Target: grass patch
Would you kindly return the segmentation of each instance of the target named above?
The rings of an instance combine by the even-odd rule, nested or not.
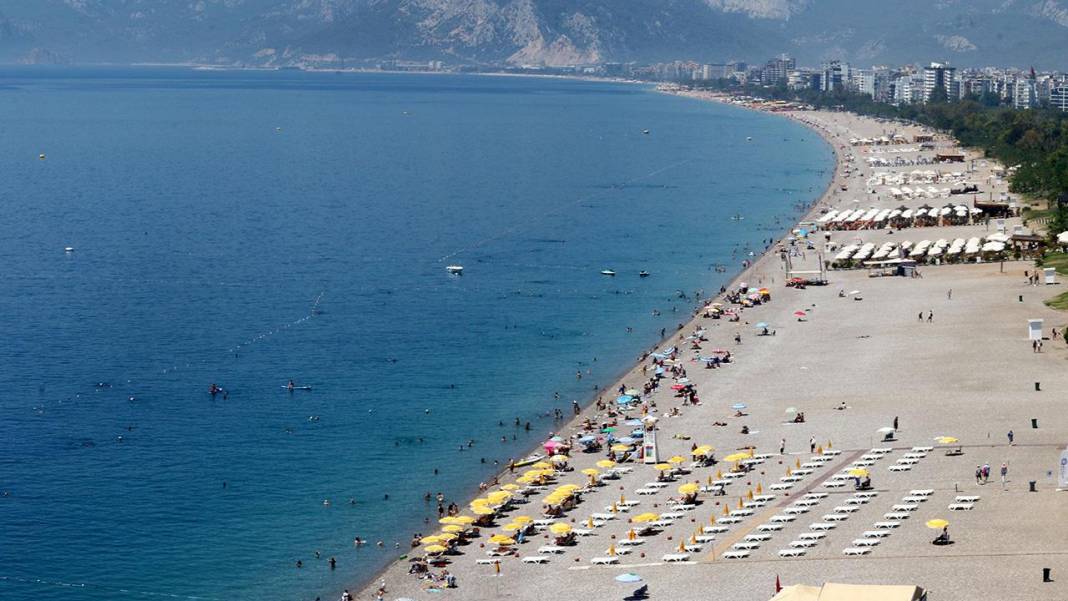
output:
[[[1068,292],[1066,292],[1044,302],[1046,305],[1054,309],[1064,311],[1068,311]]]
[[[1052,252],[1045,255],[1042,260],[1042,267],[1052,267],[1056,269],[1058,273],[1068,275],[1068,253],[1060,252]]]

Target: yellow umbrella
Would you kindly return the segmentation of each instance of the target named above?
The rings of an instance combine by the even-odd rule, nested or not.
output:
[[[587,468],[582,470],[581,469],[581,473],[585,475],[592,476],[596,476],[600,473],[598,469],[592,468]]]
[[[526,516],[523,515],[512,518],[512,522],[519,524],[527,524],[532,522],[533,518]]]
[[[727,461],[735,462],[750,458],[750,454],[743,452],[736,452],[738,453],[733,453],[724,457],[724,460]]]
[[[443,532],[450,533],[460,533],[464,531],[464,529],[461,525],[451,524],[449,525],[445,525],[442,529]]]
[[[530,467],[535,470],[539,470],[552,469],[552,464],[544,461],[540,461],[534,464]]]
[[[514,523],[505,524],[501,529],[506,532],[515,532],[524,528],[525,526],[521,524]]]
[[[427,536],[420,539],[420,543],[425,545],[428,544],[435,544],[440,542],[443,540],[437,535],[430,535],[432,536]]]
[[[478,506],[471,508],[472,512],[473,513],[480,516],[491,515],[495,513],[494,509],[484,506]]]
[[[659,519],[659,515],[654,513],[643,513],[638,515],[631,518],[631,521],[635,523],[645,523],[657,521]]]
[[[947,520],[943,519],[933,519],[926,522],[926,527],[934,529],[941,529],[946,527],[950,524]]]
[[[440,545],[434,544],[424,547],[423,550],[425,553],[435,555],[443,553],[448,549]]]
[[[553,523],[549,528],[550,532],[556,535],[565,535],[571,532],[572,528],[569,524],[563,523]]]
[[[862,477],[867,477],[871,474],[867,469],[859,468],[853,468],[848,473],[852,476],[864,478]]]
[[[554,455],[551,459],[552,464],[560,464],[569,462],[569,457],[566,455]]]
[[[458,538],[458,534],[445,532],[446,533],[441,533],[436,535],[439,541],[444,541],[446,542],[454,540]]]
[[[669,463],[677,465],[682,463],[686,460],[681,456],[676,455],[667,460]]]
[[[578,490],[583,487],[575,484],[565,484],[560,486],[555,490],[562,491],[572,492]]]
[[[936,441],[942,444],[954,444],[959,442],[958,438],[950,436],[941,436],[936,438]]]
[[[508,483],[510,484],[501,485],[501,489],[510,492],[518,490],[520,487],[515,484]]]
[[[679,486],[678,491],[680,494],[687,495],[695,494],[699,492],[699,486],[694,483],[687,483]]]
[[[481,498],[476,498],[471,501],[469,505],[472,506],[485,506],[490,504],[489,498],[483,498],[479,497]]]
[[[475,518],[468,516],[455,516],[452,523],[463,525],[469,525],[475,522]]]
[[[491,504],[498,504],[502,503],[506,501],[512,497],[511,493],[504,491],[496,491],[488,494],[487,498]]]
[[[496,534],[490,537],[489,541],[495,544],[501,545],[503,546],[515,544],[515,540],[509,537],[500,534]]]
[[[448,525],[455,525],[461,523],[456,516],[447,516],[439,519],[439,524]]]
[[[596,466],[604,469],[613,468],[617,463],[611,460],[605,459],[604,460],[600,460],[596,462]]]
[[[707,445],[703,445],[698,447],[691,452],[692,455],[701,457],[706,456],[714,450],[713,446]]]
[[[672,470],[673,466],[669,463],[658,463],[653,466],[655,470],[661,471],[665,471]]]
[[[617,452],[625,452],[630,450],[632,448],[628,445],[621,444],[617,444],[610,447],[610,450]]]

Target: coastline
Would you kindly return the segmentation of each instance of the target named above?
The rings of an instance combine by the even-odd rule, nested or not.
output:
[[[801,222],[810,220],[818,211],[821,204],[829,200],[834,194],[836,187],[840,183],[838,174],[842,165],[840,152],[829,135],[811,124],[785,115],[727,102],[721,99],[670,92],[655,88],[655,83],[635,81],[615,81],[612,83],[626,83],[653,85],[650,91],[654,93],[678,96],[704,102],[715,102],[742,110],[746,110],[784,118],[794,122],[817,134],[830,149],[833,157],[832,172],[825,189],[811,201],[807,205],[800,217],[769,245],[750,259],[750,264],[735,273],[724,285],[729,292],[743,282],[753,280],[752,276],[765,267],[773,260],[775,250]],[[625,382],[641,379],[644,357],[639,357],[622,370],[622,375],[612,380],[612,385],[592,394],[582,401],[582,410],[560,425],[554,433],[560,435],[578,431],[585,420],[594,418],[598,412],[594,400],[606,391],[612,391]],[[365,583],[359,583],[351,589],[357,591],[354,599],[373,599],[377,588],[376,583],[387,580],[403,563],[408,554],[404,553],[370,576]],[[649,349],[650,353],[676,339],[680,332],[692,330],[701,318],[700,308],[712,300],[723,295],[717,292],[702,299],[698,299],[691,312],[689,319],[682,323],[682,327],[668,332]],[[541,77],[602,82],[609,81],[602,78],[580,78],[565,76],[485,73],[480,75],[515,77]],[[467,496],[463,497],[464,506],[481,494],[476,484]],[[527,450],[523,457],[529,456],[543,450],[541,441]],[[503,483],[507,480],[510,471],[506,467],[494,475]]]

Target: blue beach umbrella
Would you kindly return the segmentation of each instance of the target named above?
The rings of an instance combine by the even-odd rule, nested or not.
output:
[[[765,322],[760,322],[756,324],[755,324],[754,328],[759,329],[761,329],[769,327],[769,326],[770,325]]]
[[[628,404],[634,401],[634,397],[627,395],[622,395],[616,398],[617,404],[623,405]]]
[[[624,425],[633,426],[641,426],[643,422],[639,419],[631,419],[624,422]]]
[[[642,582],[643,579],[638,575],[633,573],[625,573],[617,576],[615,579],[617,582],[626,583],[635,583]]]
[[[747,405],[743,403],[736,403],[731,406],[731,408],[737,410],[741,410],[747,408]]]
[[[618,439],[618,443],[619,442],[623,444],[633,444],[635,441],[635,439],[629,436],[625,436]]]
[[[585,436],[578,439],[580,443],[586,444],[590,444],[597,441],[596,437],[592,436]]]

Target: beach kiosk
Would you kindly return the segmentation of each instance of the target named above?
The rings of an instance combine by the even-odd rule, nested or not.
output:
[[[1028,340],[1034,341],[1035,340],[1042,341],[1043,319],[1028,319]]]
[[[656,427],[657,418],[651,416],[647,416],[642,420],[643,424],[642,455],[642,460],[644,464],[654,464],[659,463],[658,449],[656,436],[657,432]]]
[[[1047,285],[1056,285],[1056,268],[1043,268],[1044,278],[1044,283]]]

